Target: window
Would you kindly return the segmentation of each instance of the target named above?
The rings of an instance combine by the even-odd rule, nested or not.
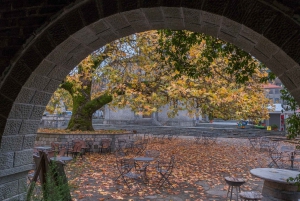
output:
[[[273,94],[273,89],[269,89],[269,94]]]
[[[275,103],[279,103],[279,98],[275,98]]]
[[[279,94],[280,92],[280,90],[279,89],[275,89],[275,94]]]

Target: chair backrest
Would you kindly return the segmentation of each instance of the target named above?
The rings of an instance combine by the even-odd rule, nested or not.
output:
[[[55,151],[48,151],[47,154],[48,159],[51,160],[49,159],[55,156]]]
[[[172,155],[169,162],[167,163],[163,163],[165,162],[158,161],[157,168],[160,171],[164,170],[164,172],[168,172],[170,175],[175,165],[175,157],[176,156]]]
[[[83,148],[87,148],[86,144],[87,143],[83,140],[78,141],[80,142],[82,146],[80,147]]]
[[[123,158],[119,159],[117,157],[116,164],[117,162],[117,167],[120,173],[125,173],[129,172],[135,167],[134,163],[134,159],[130,158],[132,159]]]
[[[51,142],[51,148],[56,151],[60,150],[59,149],[59,143]]]
[[[111,140],[109,139],[103,139],[102,138],[101,143],[102,148],[109,148],[111,145]]]
[[[127,143],[126,139],[119,139],[117,141],[118,143],[118,147],[121,148],[125,148]]]
[[[65,155],[66,150],[65,146],[64,148],[61,148],[58,154],[59,157],[60,155],[60,157]]]
[[[93,140],[86,140],[85,142],[87,147],[89,148],[93,148],[92,147],[94,143]]]
[[[145,157],[151,157],[155,159],[156,159],[160,156],[160,152],[157,150],[146,150],[145,153]]]
[[[80,141],[76,141],[73,147],[73,152],[80,152],[81,151],[82,143]]]

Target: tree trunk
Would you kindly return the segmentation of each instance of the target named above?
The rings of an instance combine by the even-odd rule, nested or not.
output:
[[[77,95],[73,97],[73,110],[71,118],[68,125],[67,129],[72,130],[90,131],[94,131],[92,124],[92,116],[95,111],[105,105],[112,101],[112,96],[107,94],[105,94],[95,99],[91,100],[86,99],[83,95]]]

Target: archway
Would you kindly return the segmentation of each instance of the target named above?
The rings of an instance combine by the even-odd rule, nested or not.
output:
[[[183,29],[198,32],[203,32],[232,43],[245,50],[267,65],[281,80],[298,101],[300,101],[300,69],[299,65],[300,59],[300,53],[298,49],[300,41],[300,24],[286,10],[273,4],[259,1],[211,1],[199,0],[145,1],[141,0],[119,1],[100,1],[88,0],[72,4],[63,10],[46,25],[40,27],[11,61],[11,65],[6,70],[3,75],[0,90],[1,101],[0,112],[0,139],[1,143],[0,154],[0,200],[12,198],[21,199],[24,194],[24,189],[20,188],[24,182],[28,170],[32,169],[32,150],[36,131],[46,105],[52,94],[71,69],[92,51],[113,40],[141,31],[166,28],[175,29]]]

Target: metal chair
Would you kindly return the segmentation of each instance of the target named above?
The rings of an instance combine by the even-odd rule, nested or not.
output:
[[[82,157],[81,149],[82,147],[82,143],[80,141],[76,141],[74,144],[73,149],[69,152],[71,152],[73,158],[74,158],[79,155]]]
[[[261,137],[260,142],[259,146],[260,144],[260,151],[269,151],[270,147],[270,139],[265,137]]]
[[[93,140],[86,140],[85,143],[86,144],[85,153],[89,153],[89,154],[93,152],[93,148],[94,142]]]
[[[282,153],[277,151],[278,150],[271,150],[269,153],[269,155],[271,159],[271,161],[268,165],[268,167],[273,167],[275,166],[276,168],[280,168],[279,164],[278,163],[282,158]]]
[[[116,163],[119,174],[115,181],[119,179],[120,178],[122,178],[122,180],[129,189],[131,189],[130,184],[126,179],[131,179],[137,182],[141,181],[142,179],[142,175],[134,172],[131,170],[133,170],[135,166],[134,164],[134,160],[133,159],[129,159],[121,158],[121,159],[117,157]],[[140,188],[142,187],[137,183]]]
[[[136,154],[140,154],[141,153],[147,148],[148,140],[149,139],[145,139],[141,141],[135,144],[134,143],[134,148],[132,149],[134,149]]]
[[[163,162],[158,160],[157,167],[156,169],[160,176],[161,177],[158,183],[159,188],[163,186],[166,182],[173,188],[174,188],[169,179],[169,178],[172,174],[173,169],[175,165],[175,157],[176,156],[172,155],[170,161],[168,162]]]
[[[102,139],[100,142],[99,152],[102,153],[105,151],[106,153],[111,152],[111,140],[109,139]]]

